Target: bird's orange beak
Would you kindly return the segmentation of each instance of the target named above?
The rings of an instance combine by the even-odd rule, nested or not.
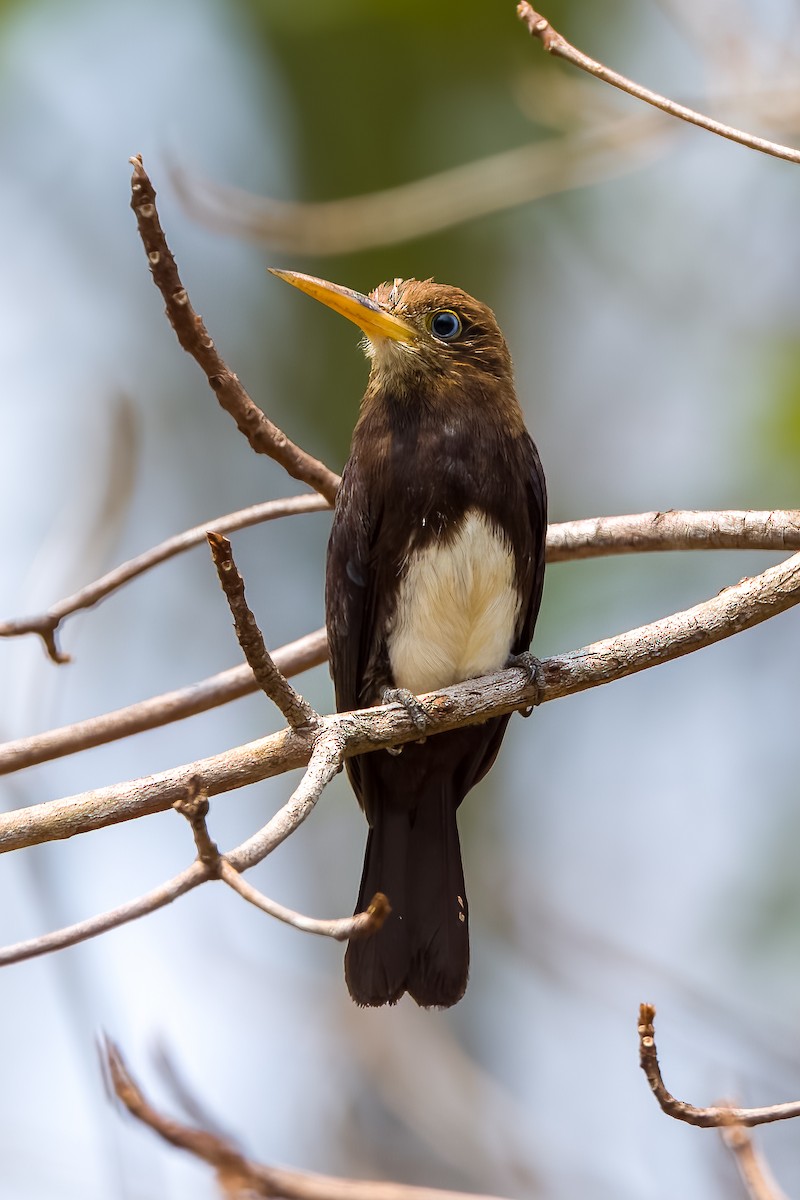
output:
[[[366,295],[330,282],[298,272],[269,268],[271,273],[326,305],[355,323],[371,339],[386,339],[407,343],[416,340],[417,334],[413,326],[402,318],[386,310]]]

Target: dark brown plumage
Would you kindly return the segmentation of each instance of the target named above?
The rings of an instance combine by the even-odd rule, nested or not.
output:
[[[326,604],[331,666],[339,711],[380,704],[387,689],[404,689],[417,694],[498,669],[529,646],[542,594],[547,497],[540,461],[515,396],[509,352],[491,310],[457,288],[412,280],[383,284],[368,297],[295,273],[275,272],[361,325],[372,367],[337,501],[328,554]],[[347,985],[356,1003],[372,1006],[395,1002],[407,991],[420,1005],[446,1007],[458,1001],[465,991],[469,964],[468,913],[456,820],[457,806],[494,763],[508,720],[502,717],[405,746],[398,756],[382,750],[347,761],[348,774],[370,825],[357,912],[379,891],[387,895],[393,911],[378,935],[350,943],[344,960]]]

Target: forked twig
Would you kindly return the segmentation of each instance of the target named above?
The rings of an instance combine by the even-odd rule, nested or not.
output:
[[[246,899],[271,915],[303,931],[342,940],[351,937],[366,937],[377,931],[390,911],[389,902],[377,893],[366,910],[352,918],[321,920],[310,918],[275,903],[240,880],[239,874],[260,862],[301,824],[314,808],[324,789],[342,766],[343,744],[338,732],[324,731],[315,740],[308,766],[300,783],[288,801],[262,830],[225,856],[221,855],[208,833],[205,821],[208,809],[208,800],[200,777],[189,777],[173,806],[190,822],[198,852],[197,860],[173,879],[142,896],[110,911],[54,932],[0,949],[0,967],[27,960],[83,942],[155,911],[210,880],[221,879]]]
[[[698,650],[753,627],[800,603],[800,553],[754,577],[745,579],[700,604],[625,633],[543,661],[534,687],[518,668],[459,684],[421,699],[430,735],[523,708],[536,701],[546,702],[619,679]],[[158,774],[0,815],[0,852],[71,836],[169,808],[184,793],[189,779],[197,774],[210,796],[279,774],[308,762],[314,740],[300,731],[286,729],[258,741]],[[345,756],[396,745],[419,736],[405,708],[393,705],[325,717],[320,729],[343,742]]]
[[[101,1049],[103,1064],[115,1094],[130,1114],[155,1132],[168,1143],[191,1154],[210,1165],[215,1170],[222,1192],[229,1197],[268,1198],[282,1197],[286,1200],[499,1200],[498,1197],[448,1191],[389,1182],[347,1179],[267,1166],[247,1159],[230,1140],[207,1130],[191,1127],[165,1116],[153,1108],[131,1076],[119,1049],[111,1040],[105,1039]]]
[[[800,549],[800,510],[742,511],[671,511],[591,518],[550,525],[547,536],[547,563],[559,563],[619,554],[688,550],[739,549],[783,550]],[[105,715],[0,745],[0,774],[21,769],[195,715],[255,691],[258,687],[248,666],[237,666],[190,686],[145,700]],[[284,675],[292,675],[326,661],[326,642],[324,628],[274,651],[275,663]],[[197,536],[192,545],[205,540],[206,530],[200,527],[170,541]],[[227,518],[222,518],[216,528],[221,531]],[[304,500],[326,503],[315,496]],[[231,514],[231,520],[242,514]]]
[[[376,893],[366,910],[348,918],[318,919],[305,916],[270,899],[246,881],[238,870],[233,867],[228,856],[222,855],[208,832],[207,823],[209,804],[198,779],[191,782],[186,796],[174,806],[188,821],[192,829],[199,859],[207,868],[212,877],[223,881],[249,903],[271,916],[302,931],[329,937],[341,941],[367,937],[378,931],[391,911],[387,898],[381,893]]]
[[[269,501],[214,519],[170,538],[126,562],[50,607],[47,611],[29,617],[0,621],[0,637],[15,637],[33,633],[42,637],[49,655],[57,663],[70,662],[70,656],[60,651],[56,638],[61,623],[72,614],[96,605],[135,578],[163,562],[204,542],[209,530],[226,533],[287,516],[330,509],[330,503],[319,493]]]

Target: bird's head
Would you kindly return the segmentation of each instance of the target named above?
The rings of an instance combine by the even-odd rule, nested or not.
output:
[[[499,385],[513,397],[511,361],[508,348],[491,309],[456,287],[425,281],[399,279],[381,284],[368,295],[298,272],[271,269],[272,273],[348,318],[365,333],[364,348],[371,362],[370,392],[389,390],[395,394],[483,394],[496,391]]]

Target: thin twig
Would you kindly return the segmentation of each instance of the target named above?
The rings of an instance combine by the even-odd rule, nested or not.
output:
[[[255,692],[259,689],[249,665],[243,664],[219,673],[190,686],[157,696],[100,716],[0,745],[0,775],[72,754],[196,715]],[[272,658],[284,675],[293,676],[325,662],[327,658],[327,631],[323,627],[276,650]]]
[[[800,553],[756,576],[744,579],[702,603],[637,629],[543,661],[535,684],[531,684],[525,672],[515,668],[429,694],[421,699],[430,735],[526,707],[536,701],[545,702],[611,682],[693,652],[748,629],[800,603]],[[306,764],[316,740],[299,731],[284,729],[276,734],[199,761],[150,776],[63,799],[0,814],[0,853],[71,836],[167,809],[184,793],[189,779],[197,774],[209,795],[226,792]],[[356,712],[335,714],[324,718],[321,729],[344,742],[346,756],[404,743],[420,736],[403,705],[389,705]]]
[[[767,140],[725,124],[648,89],[592,59],[569,43],[552,25],[525,0],[521,0],[516,11],[532,36],[538,38],[549,53],[569,62],[597,78],[657,108],[667,114],[693,124],[717,135],[780,159],[794,163],[800,163],[800,150]]]
[[[0,950],[0,967],[42,956],[94,938],[154,912],[207,881],[209,877],[206,868],[198,860],[172,879],[133,901],[121,905],[107,912],[53,932],[8,946]]]
[[[723,1141],[733,1155],[744,1185],[751,1200],[789,1200],[776,1182],[762,1156],[758,1153],[751,1135],[739,1125],[720,1126],[720,1133]]]
[[[303,481],[333,503],[340,478],[322,463],[293,443],[255,404],[239,380],[220,356],[199,315],[194,311],[161,227],[157,211],[155,190],[143,166],[141,155],[130,159],[133,169],[131,185],[132,198],[131,203],[154,281],[164,299],[167,315],[180,344],[195,360],[203,371],[220,404],[234,419],[240,432],[246,436],[253,450],[273,458],[294,478]]]
[[[59,601],[45,612],[29,617],[0,622],[0,637],[14,637],[34,633],[43,638],[50,657],[59,664],[71,661],[70,656],[61,652],[57,645],[56,634],[65,618],[81,610],[93,607],[133,579],[159,564],[204,542],[209,531],[227,533],[286,516],[328,510],[330,505],[323,495],[311,494],[264,502],[206,522],[170,538],[149,550],[122,564],[77,592]]]
[[[209,802],[196,778],[191,781],[187,795],[173,806],[186,818],[191,827],[199,859],[208,869],[210,877],[221,879],[249,903],[271,916],[302,931],[329,937],[340,941],[366,937],[378,931],[391,911],[387,898],[381,893],[376,893],[365,911],[348,918],[318,919],[309,917],[290,909],[267,897],[246,881],[232,865],[228,857],[221,854],[215,842],[211,839],[207,825]]]
[[[204,883],[222,877],[223,862],[227,862],[234,872],[243,871],[259,863],[307,818],[327,785],[341,767],[342,743],[340,734],[335,730],[322,732],[315,741],[304,776],[288,801],[263,829],[223,858],[208,834],[205,822],[208,804],[203,782],[199,775],[188,777],[173,805],[191,824],[198,851],[197,860],[173,879],[142,896],[110,911],[51,933],[0,948],[0,967],[30,959],[83,942],[155,911]],[[314,921],[276,905],[282,910],[271,914],[302,930],[334,937],[344,928],[344,922]],[[353,936],[366,936],[376,931],[389,912],[388,904],[382,896],[376,895],[360,921],[356,920]],[[225,883],[234,886],[228,877]]]
[[[226,857],[236,871],[244,871],[260,862],[289,836],[311,813],[323,790],[341,769],[347,745],[347,736],[340,723],[330,720],[313,741],[313,748],[304,777],[290,799],[263,828]]]
[[[694,549],[794,549],[800,547],[800,510],[672,510],[668,511],[582,519],[549,525],[547,539],[547,563],[647,550],[662,551]],[[130,560],[40,614],[0,622],[0,638],[32,633],[42,634],[45,629],[55,630],[64,619],[82,609],[92,607],[128,582],[157,565],[206,541],[208,532],[227,533],[286,516],[331,509],[329,503],[321,495],[314,494],[269,501],[209,521],[178,534]]]
[[[102,1048],[107,1072],[116,1096],[132,1116],[153,1130],[168,1143],[191,1154],[210,1165],[215,1170],[221,1188],[226,1195],[270,1198],[282,1197],[286,1200],[498,1200],[497,1197],[441,1190],[389,1182],[346,1179],[266,1166],[248,1159],[227,1139],[203,1129],[189,1127],[160,1113],[152,1107],[131,1075],[118,1047],[107,1038]]]
[[[698,511],[672,510],[623,516],[591,518],[550,525],[547,537],[547,563],[556,563],[619,554],[659,551],[730,549],[800,550],[800,510],[748,511]],[[249,666],[238,666],[187,687],[88,720],[0,745],[0,775],[187,718],[258,690]],[[325,630],[319,630],[274,652],[275,663],[285,675],[291,675],[326,661]],[[205,529],[198,526],[199,540],[205,540]]]
[[[658,1060],[654,1029],[655,1009],[653,1005],[641,1004],[639,1012],[638,1030],[640,1045],[640,1063],[653,1093],[663,1111],[671,1117],[701,1128],[717,1128],[734,1125],[752,1127],[763,1124],[800,1117],[800,1101],[758,1108],[743,1108],[724,1106],[714,1106],[701,1108],[675,1098],[664,1085]]]
[[[207,538],[213,561],[233,618],[237,639],[258,685],[264,693],[280,710],[292,729],[315,728],[320,724],[321,717],[313,708],[291,685],[277,667],[267,648],[255,618],[246,601],[244,583],[234,560],[230,541],[222,534],[209,532]]]
[[[222,858],[220,866],[220,878],[249,903],[271,916],[299,930],[343,941],[370,936],[381,928],[391,909],[388,899],[381,893],[375,893],[366,910],[349,918],[317,919],[306,916],[288,908],[267,897],[246,881],[242,875],[231,866],[227,858]]]
[[[793,549],[800,547],[800,510],[730,511],[673,510],[612,517],[597,517],[549,525],[547,541],[547,563],[645,550],[720,549],[724,548]],[[72,595],[61,600],[42,614],[0,622],[0,637],[12,637],[30,633],[55,632],[62,621],[79,610],[92,607],[137,576],[176,555],[205,542],[208,532],[227,533],[289,515],[329,510],[330,506],[323,496],[312,494],[270,501],[217,518],[176,535],[119,566]],[[68,655],[58,661],[69,661]]]

